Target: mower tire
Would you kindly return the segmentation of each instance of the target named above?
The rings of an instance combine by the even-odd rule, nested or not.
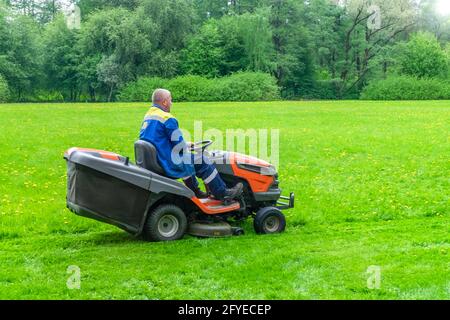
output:
[[[178,207],[174,205],[162,205],[157,207],[149,213],[148,217],[143,229],[143,238],[148,241],[154,242],[179,240],[183,238],[187,230],[187,218],[183,211]]]
[[[285,231],[286,225],[286,221],[285,217],[280,210],[274,207],[266,207],[259,210],[256,214],[254,221],[254,228],[257,234],[268,234],[281,233]]]

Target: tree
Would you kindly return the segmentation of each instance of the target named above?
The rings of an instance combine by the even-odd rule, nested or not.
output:
[[[206,76],[209,77],[216,77],[220,75],[220,67],[223,62],[225,55],[222,44],[222,40],[219,31],[217,20],[210,20],[202,26],[198,33],[194,36],[193,36],[184,52],[183,67],[184,71],[189,74]]]
[[[109,56],[104,56],[100,63],[97,65],[97,69],[98,79],[104,83],[109,87],[108,102],[111,102],[113,95],[115,89],[119,88],[123,81],[124,77],[122,73],[121,67],[117,60],[117,58],[113,55]]]
[[[339,72],[342,44],[344,40],[344,31],[343,22],[345,15],[345,7],[332,4],[329,0],[317,0],[309,2],[305,7],[304,18],[305,24],[310,35],[309,42],[317,71],[321,73],[320,80],[329,80],[339,78]]]
[[[274,50],[272,42],[272,32],[269,21],[269,10],[259,10],[255,13],[246,13],[239,16],[239,32],[241,36],[245,52],[245,63],[248,71],[263,72],[270,73],[274,68]]]
[[[215,19],[219,19],[227,13],[229,0],[194,0],[194,5],[196,12],[196,14],[199,20],[200,24],[207,20],[212,18]]]
[[[359,91],[366,83],[367,77],[374,66],[373,62],[386,46],[390,45],[401,36],[407,33],[416,23],[416,3],[412,0],[400,0],[396,1],[386,0],[379,0],[375,7],[370,0],[347,0],[345,3],[345,13],[343,17],[343,28],[344,34],[340,65],[340,76],[341,84],[339,90],[341,96],[345,96],[354,90]]]
[[[184,48],[187,38],[193,31],[193,24],[195,16],[192,0],[169,0],[165,1],[155,0],[142,0],[140,5],[137,11],[137,15],[142,19],[150,19],[154,24],[154,31],[152,35],[156,43],[156,49],[163,50],[167,52]]]
[[[12,95],[15,100],[21,101],[25,99],[25,95],[31,93],[42,84],[41,61],[41,52],[40,31],[35,21],[28,17],[22,15],[12,16],[6,8],[0,6],[0,73],[6,80],[9,86]]]
[[[402,74],[413,76],[419,78],[430,78],[437,77],[441,75],[447,76],[448,60],[446,52],[441,47],[437,39],[433,34],[427,33],[418,33],[413,36],[404,49],[399,62]]]
[[[196,9],[200,22],[203,22],[208,19],[213,18],[219,19],[226,15],[240,15],[246,13],[254,13],[260,8],[268,7],[268,0],[194,0],[195,9]]]
[[[220,76],[224,76],[234,72],[242,70],[268,72],[274,69],[274,54],[272,42],[272,36],[268,16],[268,12],[259,11],[253,14],[247,13],[239,16],[237,15],[225,16],[218,20],[212,19],[206,22],[200,29],[197,34],[192,37],[185,51],[183,63],[185,72],[199,75],[203,75],[211,77]]]
[[[80,7],[82,14],[83,18],[87,18],[90,14],[96,11],[100,11],[105,9],[118,8],[123,8],[127,9],[132,10],[136,9],[139,3],[139,0],[72,0]]]
[[[78,85],[81,90],[88,93],[91,102],[94,102],[98,100],[98,92],[102,85],[101,81],[99,80],[97,68],[101,61],[103,57],[99,54],[92,54],[92,55],[80,57],[80,63],[78,67]]]
[[[11,97],[16,100],[31,100],[38,90],[58,91],[68,100],[76,100],[89,94],[90,100],[114,100],[116,92],[124,85],[141,77],[173,78],[183,74],[193,74],[212,78],[226,76],[243,70],[269,73],[275,76],[285,98],[314,97],[356,97],[369,81],[387,77],[392,71],[413,74],[418,77],[435,77],[439,69],[446,74],[448,59],[444,67],[442,49],[438,49],[435,38],[418,40],[414,37],[406,44],[412,34],[423,30],[433,33],[443,48],[450,41],[450,19],[436,12],[436,0],[316,0],[312,1],[288,0],[6,0],[0,0],[0,73],[8,85]],[[68,30],[61,14],[69,3],[76,3],[82,8],[81,30]]]
[[[282,89],[282,92],[285,97],[295,98],[303,94],[311,88],[313,81],[314,70],[311,55],[310,40],[303,24],[303,9],[302,4],[294,0],[271,0],[271,14],[270,19],[273,35],[272,39],[276,55],[276,65],[275,74]]]
[[[43,64],[46,75],[47,83],[47,88],[57,90],[61,92],[66,100],[76,101],[80,90],[79,83],[78,66],[80,62],[80,54],[77,49],[76,45],[76,32],[68,29],[63,16],[59,16],[45,28],[42,41],[43,45],[46,49],[43,58]]]
[[[19,13],[30,17],[41,24],[46,24],[55,19],[58,14],[67,6],[76,0],[8,0],[7,3],[14,11]]]
[[[447,43],[444,49],[447,59],[447,75],[446,77],[448,81],[450,78],[450,43]]]
[[[421,0],[419,6],[420,11],[419,18],[419,22],[417,26],[416,31],[425,31],[434,34],[437,39],[442,43],[450,41],[450,16],[446,16],[441,14],[437,9],[438,0]]]
[[[10,97],[10,93],[8,85],[6,81],[3,77],[4,76],[0,75],[0,103],[8,101]]]
[[[180,58],[180,51],[185,48],[187,40],[194,30],[195,12],[192,0],[168,0],[164,1],[156,0],[142,0],[136,12],[136,18],[142,21],[150,20],[153,25],[150,34],[155,45],[149,62],[149,69],[153,75],[164,77],[172,77],[179,74]]]
[[[219,67],[220,69],[220,76],[226,76],[239,71],[246,69],[246,55],[244,41],[241,36],[239,18],[233,15],[231,16],[225,16],[218,20],[218,30],[221,37],[221,48],[222,48],[224,57]]]
[[[141,75],[146,74],[149,68],[148,62],[152,58],[155,45],[153,36],[154,24],[148,19],[142,19],[126,9],[116,8],[96,12],[91,15],[81,29],[78,43],[79,49],[83,56],[81,60],[80,69],[83,76],[82,80],[88,87],[92,98],[96,96],[95,90],[103,83],[106,87],[105,92],[110,100],[119,85],[135,80]],[[120,73],[115,73],[113,82],[111,76],[116,69],[120,69]],[[120,77],[116,81],[115,77]],[[99,77],[95,78],[96,73]]]

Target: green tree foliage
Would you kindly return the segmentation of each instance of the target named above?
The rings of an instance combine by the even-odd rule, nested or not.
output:
[[[217,22],[220,36],[221,34],[221,40],[224,58],[219,67],[221,76],[227,75],[246,69],[245,60],[246,54],[242,37],[239,32],[240,28],[238,19],[234,16],[225,16]]]
[[[297,97],[305,93],[310,90],[313,84],[313,78],[314,70],[309,35],[303,24],[303,4],[294,0],[271,0],[271,15],[270,19],[273,32],[273,42],[276,54],[276,69],[275,73],[285,97]]]
[[[225,58],[225,52],[223,46],[223,40],[216,20],[210,20],[202,26],[198,32],[189,42],[188,46],[184,52],[183,68],[187,74],[200,75],[210,77],[220,76],[221,66]]]
[[[6,102],[8,101],[10,97],[10,93],[8,85],[6,81],[3,77],[4,76],[0,75],[0,103],[2,102]]]
[[[193,33],[195,17],[195,12],[192,0],[168,0],[164,1],[156,0],[142,0],[136,14],[138,20],[145,21],[151,21],[153,24],[152,30],[149,34],[152,38],[155,44],[153,53],[150,59],[150,63],[151,67],[150,72],[158,76],[171,77],[176,75],[180,65],[180,52],[185,47],[188,37]]]
[[[269,21],[269,10],[259,10],[255,13],[246,13],[238,16],[239,28],[239,34],[241,35],[245,53],[245,63],[247,67],[247,70],[257,72],[271,72],[274,68],[274,52],[272,40],[272,32]]]
[[[6,2],[14,11],[26,16],[30,17],[41,24],[45,24],[55,19],[60,11],[66,6],[75,1],[76,0],[7,0]]]
[[[441,47],[436,37],[429,33],[418,33],[412,37],[405,47],[399,61],[402,73],[408,75],[419,78],[431,78],[439,76],[447,76],[448,61],[448,57],[445,51]]]
[[[164,1],[158,0],[142,0],[137,12],[138,19],[150,19],[154,24],[154,30],[152,35],[156,41],[156,49],[169,51],[182,49],[186,42],[186,38],[193,32],[194,10],[192,0],[168,0]]]
[[[73,0],[80,8],[85,18],[91,13],[95,12],[95,11],[107,9],[120,7],[132,10],[137,8],[139,0]]]
[[[4,7],[0,7],[0,72],[8,83],[12,95],[15,100],[22,101],[41,84],[42,72],[41,61],[41,57],[40,31],[35,21],[26,16],[20,15],[12,17],[8,15],[8,10]]]
[[[43,33],[42,41],[43,45],[46,49],[43,58],[43,64],[47,79],[47,88],[50,90],[56,90],[62,93],[65,100],[76,101],[79,94],[79,73],[78,66],[80,61],[80,55],[76,47],[77,35],[75,32],[68,29],[63,17],[59,16],[56,20],[46,26]]]
[[[196,12],[198,17],[201,22],[210,18],[220,18],[227,15],[240,15],[246,13],[252,13],[256,12],[259,8],[268,7],[268,0],[194,0]]]
[[[365,86],[399,73],[419,77],[435,77],[448,78],[450,74],[448,55],[444,49],[450,40],[450,19],[436,12],[436,0],[376,0],[348,0],[339,2],[328,0],[301,1],[293,0],[0,0],[0,73],[8,84],[12,100],[49,101],[110,101],[116,99],[117,93],[138,79],[177,79],[171,85],[193,92],[198,89],[189,89],[189,80],[198,84],[209,83],[202,80],[225,77],[224,81],[214,81],[228,88],[233,87],[228,81],[252,81],[259,76],[238,76],[243,72],[264,73],[275,78],[284,98],[324,98],[333,99],[358,97]],[[68,29],[62,16],[69,3],[80,5],[82,21],[80,30]],[[209,91],[209,97],[236,99],[236,95],[217,88]],[[435,36],[412,36],[419,31],[427,31]]]
[[[242,70],[271,73],[276,67],[274,46],[272,40],[272,33],[269,18],[268,10],[262,11],[261,10],[254,13],[246,13],[242,15],[237,15],[225,16],[218,20],[212,19],[205,23],[199,31],[191,40],[186,51],[185,68],[186,71],[194,74],[210,76],[224,76]]]
[[[228,13],[228,6],[229,0],[194,0],[195,6],[196,15],[200,23],[202,23],[211,18],[215,18],[218,19],[222,17]]]
[[[102,82],[108,86],[108,102],[112,101],[113,94],[115,89],[119,88],[124,82],[125,75],[121,67],[120,63],[115,55],[109,56],[103,56],[101,62],[97,65],[97,69],[98,79]]]
[[[80,65],[81,75],[81,81],[88,85],[91,94],[91,98],[95,98],[95,90],[102,86],[110,100],[118,87],[127,82],[136,80],[138,76],[145,73],[148,68],[147,64],[150,59],[155,44],[152,37],[154,26],[150,20],[142,20],[127,9],[116,8],[97,12],[91,15],[81,30],[78,44],[83,57]]]
[[[304,20],[310,35],[309,42],[312,49],[314,61],[318,75],[318,80],[330,80],[339,78],[339,71],[341,64],[341,60],[342,44],[344,40],[344,34],[343,27],[345,12],[345,8],[341,6],[331,5],[329,0],[316,0],[310,2],[304,10]],[[281,18],[277,24],[281,24]],[[285,37],[289,37],[288,33]]]
[[[447,43],[444,50],[446,55],[447,61],[447,74],[446,79],[449,80],[450,80],[450,43]]]
[[[199,75],[204,75],[209,77],[222,76],[241,70],[245,70],[257,72],[266,72],[270,73],[274,68],[274,54],[272,40],[272,36],[267,12],[261,11],[253,14],[247,13],[239,16],[235,15],[229,16],[225,16],[218,20],[212,19],[206,22],[197,33],[190,41],[185,51],[184,70],[188,73]]]

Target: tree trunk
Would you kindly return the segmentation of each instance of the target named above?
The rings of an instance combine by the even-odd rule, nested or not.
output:
[[[95,89],[91,86],[89,84],[89,93],[91,102],[96,102],[96,96]]]
[[[114,85],[111,85],[110,91],[108,99],[108,102],[111,102],[114,88]]]
[[[56,12],[56,3],[55,5],[56,0],[53,0],[52,3],[52,21],[55,20]]]

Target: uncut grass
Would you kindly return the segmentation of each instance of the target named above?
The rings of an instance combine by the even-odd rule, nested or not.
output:
[[[146,298],[153,299],[182,298],[295,298],[425,298],[449,298],[450,277],[449,271],[449,140],[450,102],[347,102],[200,103],[175,104],[173,111],[184,129],[193,130],[194,120],[203,120],[203,128],[280,129],[280,178],[283,190],[297,192],[296,209],[287,212],[288,229],[286,234],[267,237],[255,237],[250,222],[245,225],[247,235],[241,238],[210,240],[189,239],[172,244],[151,244],[139,242],[116,228],[76,216],[65,209],[66,175],[62,152],[73,146],[99,148],[131,156],[142,118],[148,108],[147,104],[122,104],[0,105],[0,253],[1,257],[0,298]],[[367,290],[365,271],[369,265],[380,265],[388,282],[381,290]],[[83,274],[82,290],[75,292],[66,289],[68,265],[80,265]]]

